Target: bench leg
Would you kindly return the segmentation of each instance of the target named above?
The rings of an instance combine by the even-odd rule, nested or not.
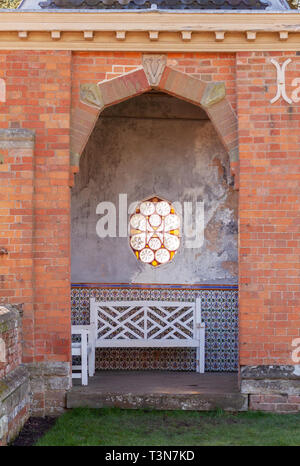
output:
[[[200,335],[199,354],[199,371],[200,373],[204,373],[205,369],[205,329],[203,326],[200,330]]]
[[[200,349],[198,346],[196,349],[196,372],[199,373],[200,371]]]
[[[93,346],[89,355],[88,362],[89,376],[94,376],[95,372],[95,349]]]
[[[88,363],[87,365],[88,360],[87,341],[87,333],[83,333],[81,336],[82,340],[81,353],[81,367],[82,381],[82,385],[88,385]]]

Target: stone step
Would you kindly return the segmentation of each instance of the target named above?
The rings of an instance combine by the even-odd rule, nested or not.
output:
[[[82,407],[100,408],[105,407],[114,407],[130,409],[193,410],[206,411],[220,408],[229,411],[244,411],[248,409],[248,396],[239,392],[236,373],[211,373],[199,374],[194,372],[148,371],[98,371],[94,377],[90,377],[88,386],[81,386],[79,380],[74,380],[72,389],[67,394],[67,408]]]
[[[187,410],[208,411],[218,409],[222,409],[226,411],[247,411],[248,407],[248,396],[240,393],[230,393],[222,394],[216,393],[188,395],[189,394],[175,394],[157,393],[153,394],[111,393],[104,393],[100,394],[96,392],[90,392],[83,395],[82,392],[71,390],[67,395],[67,408],[84,407],[94,408],[115,407],[126,409],[147,409],[170,410]]]

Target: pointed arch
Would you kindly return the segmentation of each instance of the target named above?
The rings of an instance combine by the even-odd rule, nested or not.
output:
[[[237,118],[226,96],[225,84],[221,82],[205,82],[167,65],[166,55],[155,55],[145,54],[141,66],[132,71],[111,79],[95,83],[81,84],[80,89],[80,100],[78,104],[73,110],[71,116],[70,148],[71,162],[71,168],[73,173],[78,171],[80,157],[100,114],[105,108],[119,103],[130,98],[135,97],[151,90],[156,89],[201,107],[206,111],[225,148],[229,155],[232,174],[235,176],[238,162],[238,133]]]

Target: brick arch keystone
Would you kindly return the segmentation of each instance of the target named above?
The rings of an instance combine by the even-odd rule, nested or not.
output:
[[[232,175],[237,175],[238,161],[238,133],[237,118],[226,96],[225,84],[221,82],[206,82],[168,66],[165,55],[147,55],[143,56],[142,65],[134,70],[114,78],[96,83],[85,83],[80,86],[80,101],[72,110],[70,140],[71,172],[76,173],[79,169],[79,159],[101,112],[106,108],[154,89],[156,89],[201,107],[205,110],[229,155]]]

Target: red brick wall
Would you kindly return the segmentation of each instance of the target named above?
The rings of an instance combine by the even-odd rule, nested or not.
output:
[[[1,300],[24,305],[24,361],[70,361],[70,248],[69,138],[72,84],[72,106],[81,108],[83,113],[95,118],[96,111],[79,102],[79,85],[111,78],[141,66],[141,53],[68,52],[64,51],[12,51],[0,52],[1,74],[7,85],[7,103],[0,105],[0,128],[32,129],[36,134],[34,154],[27,149],[2,151],[3,162],[0,166],[1,187],[0,212],[2,225],[0,246],[7,248],[8,254],[0,257]],[[241,365],[289,363],[292,337],[299,336],[299,148],[299,104],[287,105],[282,99],[272,106],[269,101],[275,94],[276,72],[269,60],[275,54],[280,61],[291,55],[293,62],[288,68],[288,83],[293,77],[300,76],[300,59],[294,54],[242,53],[235,54],[191,53],[168,55],[168,65],[206,81],[225,81],[228,99],[239,114],[241,174],[240,207],[240,311]],[[85,124],[84,118],[79,124]]]
[[[6,80],[7,102],[0,105],[0,128],[17,128],[34,130],[36,135],[34,156],[27,151],[11,149],[3,154],[4,158],[3,164],[0,168],[1,184],[1,221],[5,228],[1,231],[2,241],[8,251],[7,255],[0,257],[0,271],[2,282],[1,301],[24,305],[24,362],[49,360],[66,361],[70,360],[70,255],[69,251],[70,235],[70,196],[68,183],[69,173],[69,133],[71,82],[71,54],[67,52],[53,52],[14,51],[10,52],[0,52],[1,76]],[[34,220],[31,214],[34,207]]]
[[[240,310],[240,365],[275,364],[291,364],[292,339],[300,335],[300,264],[299,260],[300,246],[300,198],[299,194],[300,170],[299,145],[300,139],[300,105],[296,103],[288,104],[281,98],[274,104],[269,103],[276,93],[276,69],[269,59],[276,58],[280,64],[289,57],[293,59],[286,69],[287,93],[291,97],[291,82],[293,78],[300,77],[300,58],[294,53],[253,53],[237,53],[237,92],[240,152],[240,246],[239,282],[240,286],[239,306]]]
[[[257,411],[265,411],[269,412],[271,411],[279,413],[295,413],[300,411],[300,395],[276,394],[269,394],[267,395],[249,395],[249,409]]]
[[[32,245],[33,225],[33,143],[33,135],[25,132],[19,134],[16,132],[12,133],[4,132],[0,136],[0,151],[2,162],[0,166],[0,246],[3,250],[4,254],[0,256],[0,263],[1,303],[17,304],[24,310],[24,330],[23,335],[25,342],[23,350],[24,360],[33,355],[34,336],[33,329],[34,314],[33,307],[33,249]]]

